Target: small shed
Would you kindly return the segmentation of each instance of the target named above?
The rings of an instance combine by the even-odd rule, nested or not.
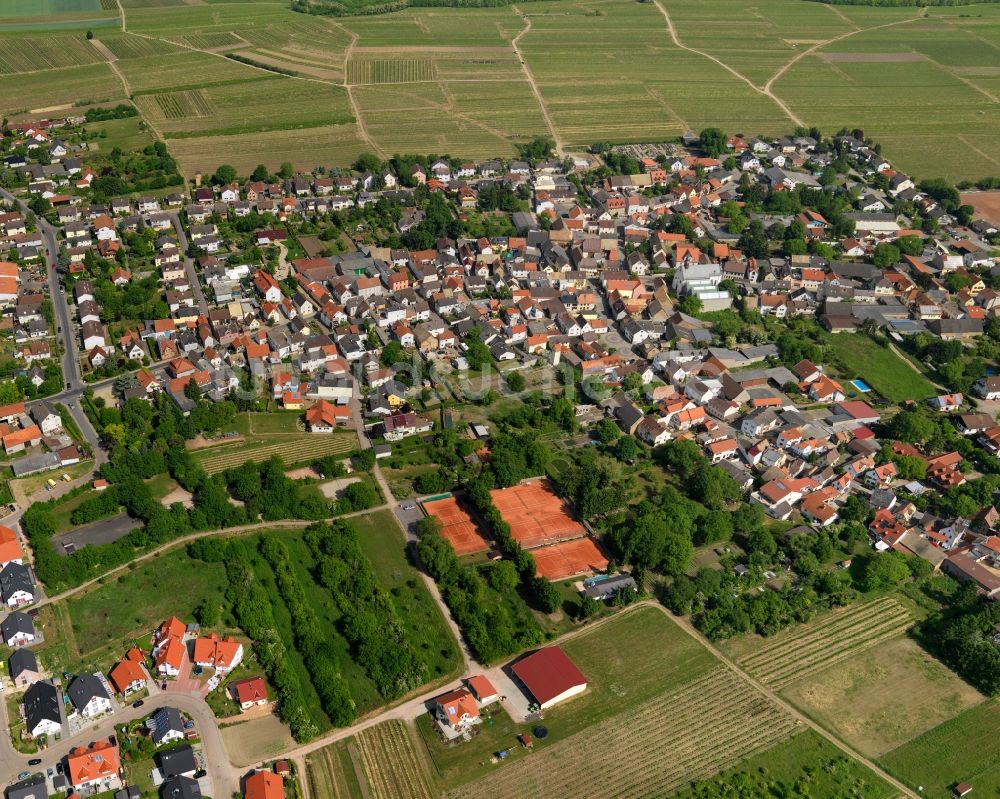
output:
[[[960,782],[955,785],[952,790],[953,796],[957,799],[967,796],[972,793],[973,787],[969,782]]]

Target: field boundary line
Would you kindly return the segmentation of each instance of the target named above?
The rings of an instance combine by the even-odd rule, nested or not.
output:
[[[556,153],[561,156],[564,151],[564,143],[555,126],[530,67],[519,46],[519,40],[532,29],[532,23],[528,15],[522,11],[514,4],[511,8],[524,22],[526,26],[515,36],[510,40],[510,44],[521,65],[525,77],[535,96],[544,120],[554,141]]]
[[[677,617],[658,603],[650,603],[655,605],[663,614],[703,646],[722,663],[744,678],[750,685],[847,755],[867,768],[897,790],[903,796],[913,799],[920,799],[920,796],[883,768],[793,706],[776,692],[739,667],[737,663],[727,656],[692,626],[689,620]],[[658,5],[660,0],[654,0]]]
[[[652,0],[654,4],[666,22],[670,37],[676,47],[701,56],[715,63],[735,77],[749,86],[760,95],[770,98],[796,126],[804,127],[805,123],[797,116],[785,102],[771,92],[768,87],[759,87],[748,78],[720,59],[706,52],[683,44],[680,40],[672,20],[666,8],[660,0]]]
[[[796,55],[784,65],[778,69],[764,85],[763,90],[772,96],[771,87],[781,77],[798,61],[822,48],[864,32],[868,32],[911,22],[923,18],[918,16],[901,20],[897,20],[868,28],[860,28],[811,46]]]

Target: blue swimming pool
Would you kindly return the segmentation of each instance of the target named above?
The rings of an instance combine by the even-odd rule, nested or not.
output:
[[[867,393],[873,390],[871,388],[867,383],[860,379],[855,379],[850,382],[859,392],[863,393]]]

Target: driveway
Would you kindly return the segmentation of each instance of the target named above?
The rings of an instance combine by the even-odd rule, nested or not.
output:
[[[194,666],[190,659],[186,645],[183,655],[178,677],[173,680],[167,680],[166,693],[171,694],[181,693],[204,698],[207,694],[207,681],[193,675]]]

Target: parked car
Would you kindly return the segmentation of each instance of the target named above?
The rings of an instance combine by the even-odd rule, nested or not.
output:
[[[139,708],[143,706],[145,701],[140,699],[140,700],[135,701],[132,705],[133,708]]]
[[[28,766],[33,766],[41,764],[42,761],[41,758],[33,758],[28,761]]]

